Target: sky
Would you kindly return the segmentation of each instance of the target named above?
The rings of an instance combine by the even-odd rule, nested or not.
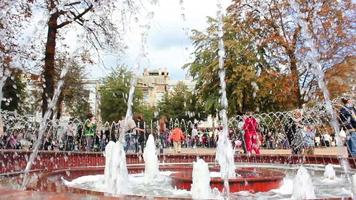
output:
[[[182,5],[179,0],[159,0],[157,4],[145,8],[146,11],[141,13],[137,24],[133,23],[129,23],[130,29],[124,36],[124,40],[128,48],[124,55],[120,56],[109,54],[105,54],[101,55],[103,62],[94,67],[88,68],[88,73],[90,78],[101,78],[110,73],[114,67],[123,64],[132,68],[136,72],[141,73],[144,68],[152,69],[167,68],[170,74],[170,78],[174,80],[181,80],[186,78],[186,71],[182,69],[182,66],[192,60],[192,55],[193,47],[189,38],[192,29],[203,30],[207,27],[207,16],[215,17],[217,10],[216,0],[183,0]],[[147,33],[146,54],[146,58],[141,60],[139,67],[137,67],[137,58],[142,49],[141,46],[141,36],[142,28],[139,28],[140,25],[149,25],[150,27]],[[232,0],[222,0],[223,7],[226,8]],[[153,13],[152,18],[148,17],[148,13]],[[183,19],[182,14],[186,17]]]

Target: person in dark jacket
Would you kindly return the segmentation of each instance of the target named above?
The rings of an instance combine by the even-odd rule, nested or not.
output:
[[[303,141],[302,130],[302,113],[300,110],[296,110],[295,112],[294,110],[293,116],[288,116],[287,122],[285,123],[284,127],[288,142],[291,149],[291,151],[293,155],[297,155],[302,154]]]
[[[143,154],[144,151],[145,143],[148,137],[146,133],[145,127],[145,123],[142,115],[138,115],[136,121],[137,128],[136,129],[137,143],[135,147],[136,147],[136,152],[137,154],[140,150]]]
[[[351,99],[343,98],[342,100],[343,106],[340,110],[339,117],[341,128],[346,132],[347,136],[346,142],[348,151],[350,157],[355,157],[356,155],[356,111],[351,101]]]

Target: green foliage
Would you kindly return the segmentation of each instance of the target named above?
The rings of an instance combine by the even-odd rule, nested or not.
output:
[[[60,118],[62,111],[62,103],[64,103],[65,107],[70,115],[71,117],[80,119],[84,120],[87,118],[85,117],[90,111],[90,106],[88,101],[89,97],[89,92],[84,86],[84,80],[86,77],[85,71],[85,67],[82,63],[83,57],[71,57],[63,53],[57,59],[56,72],[55,78],[57,83],[61,72],[65,65],[69,65],[69,70],[64,78],[64,84],[58,100],[57,107],[57,118]]]
[[[26,90],[25,92],[26,87],[26,83],[23,79],[22,74],[21,72],[14,71],[11,77],[7,78],[4,85],[2,89],[3,91],[3,100],[1,103],[1,108],[2,110],[15,111],[22,113],[25,109],[24,104],[24,100],[26,97]]]
[[[101,112],[101,116],[103,121],[109,121],[109,122],[121,120],[123,116],[125,116],[127,108],[127,101],[129,92],[130,82],[133,76],[126,67],[122,66],[116,69],[103,80],[103,86],[100,87],[101,102],[100,106]],[[135,91],[133,105],[133,113],[137,113],[139,111],[139,105],[141,105],[142,93],[140,89],[136,88]]]
[[[75,101],[72,105],[72,106],[69,111],[70,116],[72,116],[74,118],[81,119],[79,120],[85,121],[87,119],[87,115],[90,111],[90,105],[87,99],[88,98],[83,97],[82,100],[83,101]]]
[[[207,116],[204,111],[202,104],[199,100],[196,95],[189,91],[188,87],[182,82],[179,82],[174,89],[170,94],[166,94],[163,99],[158,105],[159,113],[160,116],[165,116],[168,118],[190,120],[195,120],[193,119],[201,120],[206,118]]]
[[[279,103],[284,102],[275,95],[279,91],[283,91],[281,82],[283,75],[279,73],[278,69],[271,66],[264,60],[264,51],[252,45],[255,38],[260,32],[248,33],[244,33],[244,25],[236,26],[234,18],[227,16],[224,21],[224,35],[223,35],[225,51],[225,61],[224,65],[226,72],[226,86],[228,102],[228,115],[233,116],[248,111],[275,111],[282,108]],[[204,111],[215,116],[220,108],[219,100],[220,96],[218,58],[218,47],[217,24],[216,20],[208,18],[209,27],[203,32],[194,30],[192,38],[195,48],[195,60],[191,63],[184,65],[197,83],[196,86],[197,96],[200,101],[204,103]],[[274,84],[273,87],[264,87],[264,85],[272,80]],[[249,26],[246,22],[245,26]]]
[[[153,107],[151,107],[147,105],[141,103],[138,105],[137,106],[135,110],[135,114],[142,114],[144,121],[149,122],[153,121],[154,120],[158,120],[154,118],[155,108]]]

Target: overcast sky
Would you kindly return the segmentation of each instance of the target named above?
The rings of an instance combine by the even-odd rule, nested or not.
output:
[[[147,57],[140,68],[141,72],[145,68],[153,69],[166,67],[170,73],[171,80],[180,80],[185,78],[186,72],[181,67],[192,59],[191,54],[193,48],[189,39],[188,32],[190,33],[192,29],[203,30],[207,25],[206,20],[208,16],[215,17],[217,11],[216,0],[184,0],[183,4],[179,4],[179,0],[159,0],[157,5],[151,8],[147,8],[147,12],[152,10],[154,14],[152,19],[148,20],[145,14],[142,14],[139,24],[150,24],[147,41]],[[125,36],[125,42],[128,46],[126,54],[121,57],[107,54],[103,56],[104,63],[96,67],[88,69],[89,74],[91,78],[100,78],[108,74],[116,66],[120,64],[125,64],[132,68],[137,62],[137,58],[141,49],[140,34],[141,30],[131,25],[131,30]],[[222,0],[225,9],[232,0]],[[185,21],[182,16],[183,12],[185,16]]]

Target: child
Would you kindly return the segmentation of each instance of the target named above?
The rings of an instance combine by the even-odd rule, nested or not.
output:
[[[303,150],[304,154],[308,155],[312,155],[314,154],[315,140],[315,132],[311,126],[309,125],[305,127],[303,133],[303,145],[304,149]]]

